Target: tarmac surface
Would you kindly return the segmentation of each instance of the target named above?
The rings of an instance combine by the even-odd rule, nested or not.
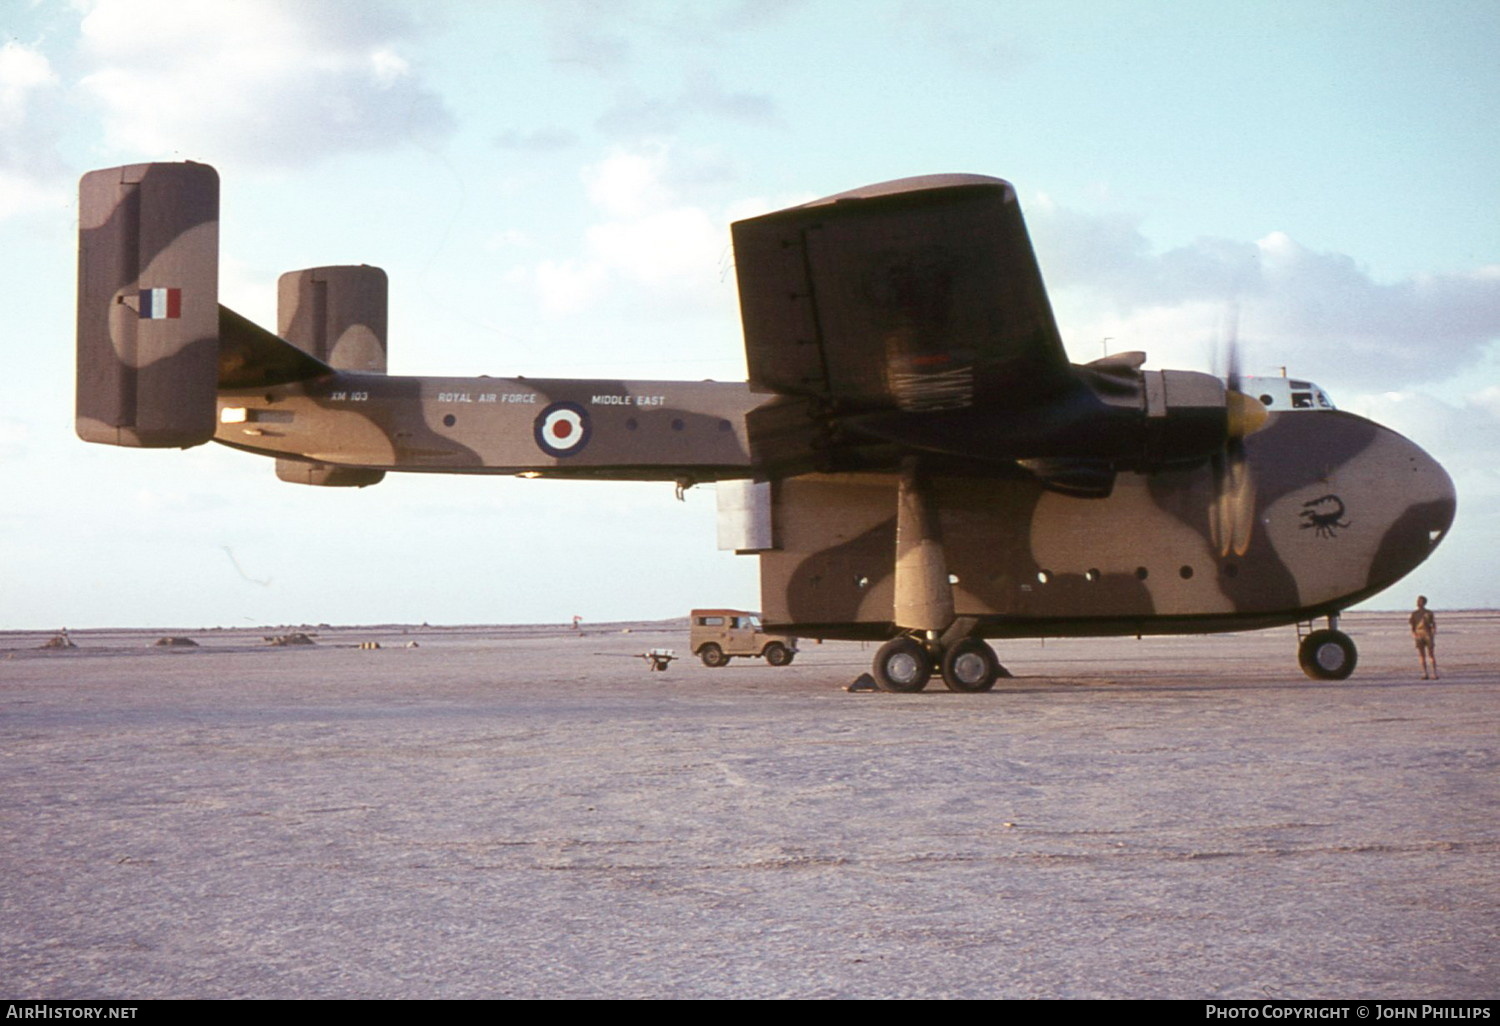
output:
[[[637,655],[656,646],[689,653],[685,625],[369,628],[73,632],[74,649],[41,650],[48,633],[0,633],[0,733],[5,769],[0,815],[0,995],[7,998],[974,997],[1492,999],[1500,995],[1500,614],[1439,612],[1442,681],[1422,682],[1401,613],[1346,615],[1361,665],[1347,682],[1308,682],[1295,666],[1293,629],[1217,637],[1003,642],[996,648],[1016,676],[983,695],[848,693],[841,688],[867,668],[874,646],[806,643],[791,668],[738,659],[716,671],[685,658],[654,674]],[[262,634],[315,633],[313,646],[269,647]],[[197,647],[154,647],[170,635],[191,637]]]

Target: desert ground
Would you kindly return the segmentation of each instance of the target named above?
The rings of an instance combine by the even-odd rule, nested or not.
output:
[[[0,632],[0,733],[6,769],[0,807],[0,995],[10,998],[971,997],[1495,999],[1500,982],[1500,612],[1440,613],[1442,680],[1422,682],[1401,613],[1348,614],[1343,625],[1360,645],[1360,667],[1347,682],[1311,682],[1296,668],[1294,629],[1209,637],[1001,642],[995,646],[1014,676],[981,695],[849,693],[843,687],[867,668],[874,646],[806,643],[790,668],[741,659],[711,671],[689,658],[686,622],[524,627],[272,626],[251,630],[72,631],[73,649],[42,649],[52,633]],[[653,647],[684,656],[657,674],[638,656]],[[263,638],[307,632],[313,645],[274,647]]]

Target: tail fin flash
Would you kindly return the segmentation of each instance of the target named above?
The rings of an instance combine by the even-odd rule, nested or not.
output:
[[[76,432],[86,441],[137,447],[188,447],[210,441],[215,429],[219,323],[217,290],[219,178],[212,166],[192,163],[154,163],[88,172],[80,182],[80,251],[77,338]]]

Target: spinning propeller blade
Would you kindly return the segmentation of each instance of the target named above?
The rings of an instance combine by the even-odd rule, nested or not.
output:
[[[1238,304],[1230,309],[1226,343],[1220,354],[1226,386],[1226,435],[1223,450],[1214,457],[1214,492],[1210,514],[1214,537],[1221,557],[1243,556],[1248,549],[1254,528],[1255,508],[1255,487],[1245,450],[1245,437],[1262,427],[1268,416],[1264,405],[1241,390],[1240,355],[1238,337]]]

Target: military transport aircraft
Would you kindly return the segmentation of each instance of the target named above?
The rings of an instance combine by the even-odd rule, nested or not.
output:
[[[1406,438],[1333,406],[1312,383],[1225,375],[1145,368],[1143,353],[1119,354],[1078,366],[1068,362],[1011,184],[987,176],[941,175],[880,183],[732,225],[749,383],[387,376],[385,274],[372,266],[321,267],[282,275],[275,335],[218,304],[218,175],[209,165],[174,162],[92,171],[81,180],[77,432],[87,442],[181,448],[212,441],[273,458],[281,479],[316,486],[369,486],[396,470],[718,484],[721,547],[759,555],[766,629],[805,637],[883,641],[872,671],[885,690],[920,691],[935,672],[954,691],[987,691],[1004,671],[985,639],[1197,633],[1298,624],[1300,665],[1312,678],[1343,679],[1355,668],[1356,647],[1337,627],[1339,612],[1389,586],[1428,557],[1454,518],[1455,490],[1443,468]]]

